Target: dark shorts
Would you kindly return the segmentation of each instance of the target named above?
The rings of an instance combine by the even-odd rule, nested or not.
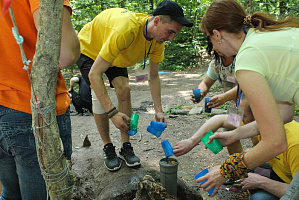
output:
[[[94,60],[87,56],[83,54],[82,53],[78,61],[77,60],[77,64],[84,79],[88,85],[89,87],[91,84],[88,76],[89,74],[89,72],[94,62]],[[112,84],[112,80],[117,77],[120,76],[122,76],[128,78],[128,73],[127,68],[123,68],[112,66],[114,67],[109,67],[107,71],[105,73],[109,80],[110,86],[112,88],[114,88]]]

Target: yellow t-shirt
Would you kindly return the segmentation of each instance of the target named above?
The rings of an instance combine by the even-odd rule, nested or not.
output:
[[[293,121],[284,125],[287,138],[288,148],[285,152],[280,154],[268,162],[272,167],[273,170],[284,182],[289,183],[291,182],[293,178],[296,174],[299,169],[299,123],[295,121]]]
[[[98,15],[90,22],[85,25],[78,34],[81,46],[81,53],[95,60],[99,55],[113,66],[122,67],[129,67],[143,60],[146,52],[150,51],[149,57],[154,62],[161,62],[164,58],[164,43],[160,44],[154,39],[151,41],[146,41],[143,31],[149,16],[144,14],[136,13],[120,8],[111,8],[102,12]],[[152,42],[152,47],[150,48]]]

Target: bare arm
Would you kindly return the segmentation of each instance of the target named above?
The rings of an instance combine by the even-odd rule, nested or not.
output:
[[[71,17],[69,11],[67,7],[64,7],[63,12],[62,32],[61,39],[61,51],[59,60],[62,67],[63,68],[69,67],[76,63],[79,58],[81,53],[79,40],[75,31],[72,24]]]
[[[180,156],[186,154],[198,144],[200,143],[200,139],[209,131],[211,130],[214,132],[218,130],[220,127],[225,128],[231,129],[235,128],[226,122],[228,116],[226,115],[216,115],[211,118],[200,127],[193,136],[188,139],[184,140],[183,140],[179,142],[173,146],[173,151],[176,156]]]
[[[80,44],[75,31],[73,27],[71,19],[69,9],[65,6],[64,5],[63,12],[62,30],[61,35],[61,43],[60,56],[59,60],[61,68],[65,68],[73,65],[79,59],[80,53]],[[35,26],[38,27],[39,12],[39,8],[33,13],[34,23],[35,21]]]
[[[246,124],[245,125],[233,130],[224,132],[217,132],[212,136],[210,137],[209,141],[211,141],[215,138],[220,139],[221,144],[225,146],[229,145],[236,141],[247,138],[251,138],[260,134],[258,126],[255,120],[253,122]],[[284,124],[289,122],[293,120],[294,106],[289,104],[285,102],[276,102],[281,115],[283,119]]]
[[[149,82],[149,86],[152,98],[154,104],[155,114],[156,120],[160,122],[166,122],[165,116],[164,116],[162,108],[161,99],[161,91],[160,78],[158,73],[159,67],[159,63],[154,62],[150,60],[149,61],[149,74],[150,78]]]
[[[210,99],[209,104],[208,104],[210,107],[211,108],[217,107],[222,105],[226,102],[231,100],[235,100],[236,99],[237,91],[237,86],[235,86],[235,87],[231,89],[224,93],[217,95],[216,95]]]
[[[233,134],[233,140],[236,141],[247,138],[255,137],[253,136],[259,135],[259,130],[256,121],[253,121],[253,122],[246,124],[245,125],[240,127],[236,129],[231,131]]]
[[[209,91],[209,90],[211,87],[216,81],[217,80],[212,80],[206,73],[205,76],[201,83],[198,86],[199,89],[201,89],[201,92],[204,93],[205,96]]]
[[[105,60],[99,55],[98,56],[91,68],[90,72],[89,73],[89,78],[91,83],[91,87],[94,91],[98,99],[105,110],[107,112],[113,108],[114,107],[112,102],[107,92],[106,88],[102,79],[102,74],[110,67],[110,63]],[[117,128],[126,133],[129,129],[127,125],[127,124],[130,120],[130,118],[126,115],[123,113],[119,112],[111,118],[112,121]]]
[[[259,128],[262,139],[255,147],[248,151],[244,158],[244,162],[245,162],[248,168],[253,168],[258,166],[274,157],[279,154],[283,152],[287,149],[287,144],[285,132],[282,119],[277,106],[267,82],[264,77],[260,74],[255,72],[243,70],[238,70],[237,75],[238,81],[248,100],[252,110],[254,116]]]
[[[285,194],[289,184],[273,180],[255,173],[249,173],[248,176],[248,178],[245,178],[240,180],[241,182],[242,189],[251,189],[249,190],[256,189],[262,189],[280,198],[281,197]]]

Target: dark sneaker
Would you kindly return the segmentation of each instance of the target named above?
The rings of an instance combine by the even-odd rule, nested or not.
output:
[[[104,159],[105,157],[104,163],[106,168],[111,171],[115,171],[119,169],[121,167],[121,163],[115,152],[115,146],[111,143],[109,143],[105,145],[103,149],[104,153]]]
[[[132,147],[130,142],[125,142],[124,144],[123,142],[123,147],[120,149],[119,154],[119,158],[120,158],[125,161],[126,165],[130,167],[137,166],[141,164],[140,161],[140,159],[136,156],[135,155],[133,149],[133,147]]]

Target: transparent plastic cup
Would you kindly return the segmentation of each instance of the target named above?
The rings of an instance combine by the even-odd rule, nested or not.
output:
[[[173,149],[171,145],[168,140],[165,140],[161,142],[162,147],[164,151],[166,157],[172,156],[174,153],[173,154]]]
[[[212,108],[209,108],[207,104],[208,102],[209,104],[210,98],[205,98],[205,105],[204,112],[207,113],[211,113]]]
[[[160,137],[162,132],[165,130],[166,125],[167,124],[163,122],[151,121],[151,122],[150,126],[147,127],[147,131],[156,136],[156,137]]]
[[[201,98],[201,89],[194,89],[192,90],[195,97],[194,97],[196,102],[200,102]]]
[[[203,170],[196,175],[195,176],[194,178],[197,179],[205,175],[209,172],[207,168]],[[213,192],[215,188],[214,186],[213,188],[208,191],[207,191],[210,196]],[[207,180],[205,180],[203,181],[200,182],[201,185],[205,183]]]
[[[210,130],[205,136],[200,139],[205,145],[207,148],[211,150],[214,154],[218,154],[223,148],[223,147],[217,139],[213,139],[211,143],[207,143],[209,139],[209,137],[213,135],[213,132]]]
[[[139,115],[135,113],[133,113],[130,119],[131,119],[131,123],[129,123],[130,129],[127,133],[127,134],[131,136],[136,134],[137,132],[138,123]]]

